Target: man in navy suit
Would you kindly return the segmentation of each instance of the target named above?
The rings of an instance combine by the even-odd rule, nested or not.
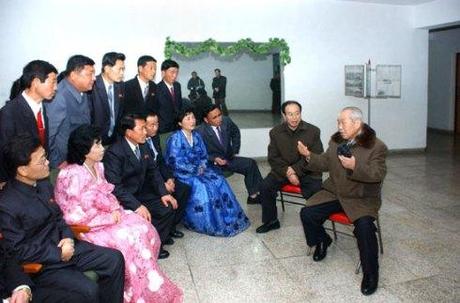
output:
[[[82,302],[123,302],[124,274],[124,261],[123,256],[118,250],[97,246],[87,242],[75,239],[71,230],[64,220],[60,209],[53,197],[54,191],[52,186],[47,179],[49,172],[48,162],[44,148],[40,144],[39,140],[28,134],[21,134],[11,139],[4,151],[4,155],[6,170],[10,179],[0,195],[0,229],[3,235],[2,245],[14,254],[18,262],[30,262],[41,263],[44,267],[42,271],[32,277],[34,283],[41,286],[55,288],[67,291],[70,297],[73,292],[85,298]],[[82,272],[93,270],[99,278],[97,283],[88,279]]]
[[[249,158],[237,156],[239,152],[241,144],[240,139],[240,131],[237,125],[228,117],[222,115],[219,105],[215,104],[204,110],[204,122],[197,129],[204,141],[207,148],[209,161],[218,167],[222,169],[245,175],[245,185],[249,195],[247,201],[248,204],[253,204],[260,203],[259,194],[259,186],[263,179],[255,160]]]
[[[177,129],[176,119],[182,108],[182,102],[181,87],[180,83],[176,81],[179,70],[178,62],[168,59],[161,64],[162,79],[157,88],[157,102],[152,110],[158,114],[160,126],[159,131],[160,134],[171,132]]]
[[[46,61],[38,60],[33,60],[24,67],[22,76],[13,84],[12,95],[13,99],[7,102],[0,112],[0,150],[8,143],[10,139],[21,133],[28,133],[40,140],[43,147],[48,151],[48,120],[46,115],[45,108],[42,104],[43,100],[49,100],[53,98],[56,92],[57,86],[57,71],[55,67]],[[3,166],[4,162],[0,152],[0,190],[8,178]]]
[[[91,120],[92,124],[99,127],[101,131],[102,145],[108,145],[114,142],[117,135],[116,132],[122,113],[122,108],[124,96],[124,90],[123,79],[125,68],[124,60],[126,56],[122,53],[110,52],[104,55],[102,61],[102,69],[101,74],[97,76],[90,97],[89,102],[91,113]]]
[[[58,85],[58,91],[52,101],[45,104],[48,119],[49,147],[50,150],[49,155],[50,164],[52,168],[56,168],[66,160],[67,154],[67,143],[70,133],[79,126],[83,124],[91,124],[91,119],[88,92],[92,90],[95,79],[94,61],[92,59],[82,55],[74,55],[68,59],[66,70],[62,74],[66,77],[60,81]]]
[[[157,86],[153,81],[156,75],[157,61],[152,56],[144,55],[137,60],[138,75],[125,83],[125,94],[124,115],[132,113],[143,113],[145,114],[154,110],[155,102],[156,102]]]
[[[146,140],[145,116],[141,114],[129,114],[122,118],[120,124],[123,135],[111,146],[106,151],[103,159],[106,179],[115,186],[113,193],[117,198],[125,209],[132,210],[153,224],[159,233],[162,245],[166,244],[169,245],[174,243],[171,237],[171,233],[175,224],[176,211],[178,207],[176,199],[170,194],[166,188],[160,171],[156,163],[151,157],[149,152],[144,144]],[[162,247],[160,253],[159,258],[167,258],[170,254]]]

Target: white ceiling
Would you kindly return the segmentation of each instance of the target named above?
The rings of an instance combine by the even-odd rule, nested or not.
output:
[[[376,3],[392,5],[417,5],[429,2],[432,2],[436,0],[340,0],[343,1],[351,1],[369,3]]]

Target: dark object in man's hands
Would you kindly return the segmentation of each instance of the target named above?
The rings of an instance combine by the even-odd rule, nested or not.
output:
[[[352,157],[351,146],[345,142],[339,145],[338,144],[337,151],[337,155],[341,155],[348,158]]]

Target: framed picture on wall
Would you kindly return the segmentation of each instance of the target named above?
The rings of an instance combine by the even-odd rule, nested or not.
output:
[[[345,65],[345,96],[349,96],[362,97],[364,96],[364,65]]]
[[[376,97],[393,98],[401,98],[401,65],[376,65]]]

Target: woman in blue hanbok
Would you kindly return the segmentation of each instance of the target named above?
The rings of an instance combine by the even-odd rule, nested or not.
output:
[[[166,156],[166,160],[177,178],[191,187],[191,192],[185,213],[183,222],[188,229],[214,236],[233,236],[245,230],[250,224],[249,220],[240,206],[233,192],[223,176],[211,167],[207,165],[208,157],[205,145],[200,135],[192,129],[195,129],[196,121],[192,110],[186,110],[179,115],[179,125],[181,129],[172,134],[167,142]]]

